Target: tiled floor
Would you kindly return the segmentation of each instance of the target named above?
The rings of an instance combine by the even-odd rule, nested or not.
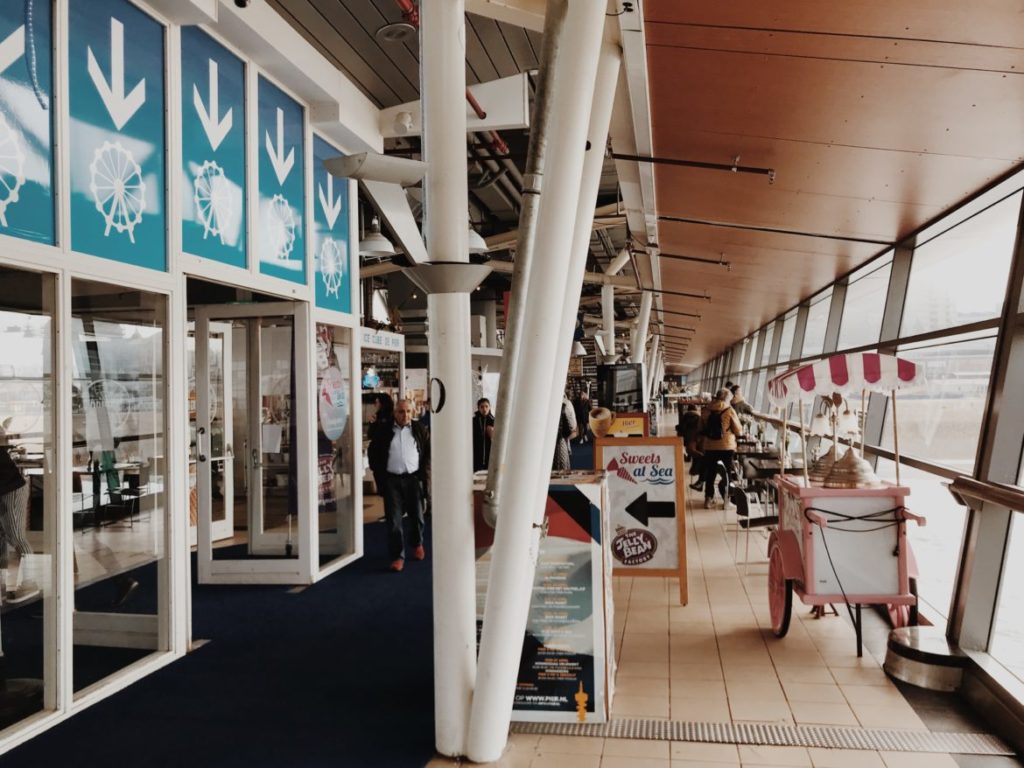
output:
[[[802,725],[815,724],[927,730],[925,724],[869,652],[857,659],[853,630],[843,617],[813,618],[797,599],[788,636],[777,640],[769,629],[765,562],[750,563],[747,574],[733,562],[734,534],[723,526],[726,516],[722,510],[706,510],[691,496],[688,523],[689,605],[679,606],[677,580],[660,578],[616,578],[614,585],[615,625],[618,665],[612,716],[619,718],[660,718],[695,721],[753,721]],[[743,765],[849,767],[938,768],[958,765],[951,755],[917,754],[549,736],[512,735],[507,753],[494,765],[509,768],[647,768]],[[755,533],[751,540],[751,558],[764,558],[765,538]],[[456,761],[437,758],[427,768],[456,765]]]

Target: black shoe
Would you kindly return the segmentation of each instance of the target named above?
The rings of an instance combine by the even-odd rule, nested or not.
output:
[[[112,603],[112,608],[117,608],[121,607],[127,603],[129,599],[139,587],[139,583],[134,579],[130,577],[123,577],[117,580],[117,590],[115,598]]]
[[[692,483],[688,486],[692,489],[697,490],[702,490],[703,484],[699,482],[694,482],[696,483]]]

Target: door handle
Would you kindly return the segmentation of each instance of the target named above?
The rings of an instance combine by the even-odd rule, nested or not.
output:
[[[251,452],[251,465],[253,469],[259,469],[262,465],[261,458],[258,449],[254,448]]]
[[[198,454],[198,461],[204,464],[207,460],[207,456],[203,447],[203,440],[206,434],[206,428],[201,426],[197,431],[197,441],[196,439]]]

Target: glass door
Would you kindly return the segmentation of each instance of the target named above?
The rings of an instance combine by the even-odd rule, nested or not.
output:
[[[234,534],[234,475],[232,373],[232,327],[231,323],[211,322],[209,326],[208,353],[208,384],[209,432],[199,425],[197,417],[198,397],[194,324],[190,324],[187,346],[187,362],[189,374],[189,420],[190,424],[189,477],[190,491],[189,498],[190,544],[196,546],[198,539],[198,464],[210,461],[211,487],[212,540],[216,542],[231,538]]]
[[[276,302],[244,305],[222,305],[197,307],[195,323],[196,353],[196,430],[199,582],[204,583],[294,583],[310,581],[312,512],[316,507],[312,443],[312,410],[306,419],[300,416],[311,408],[311,341],[306,304]],[[213,548],[217,517],[228,518],[218,505],[226,506],[231,498],[233,535],[230,545]],[[221,412],[214,401],[220,385],[218,376],[229,378]]]

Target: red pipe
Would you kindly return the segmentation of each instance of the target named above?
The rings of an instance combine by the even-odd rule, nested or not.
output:
[[[394,0],[401,11],[403,20],[415,27],[419,28],[420,19],[417,5],[411,0]],[[488,131],[490,139],[489,146],[492,151],[500,155],[509,155],[509,147],[496,131]],[[487,113],[467,87],[466,92],[467,100],[479,119],[485,119]]]

